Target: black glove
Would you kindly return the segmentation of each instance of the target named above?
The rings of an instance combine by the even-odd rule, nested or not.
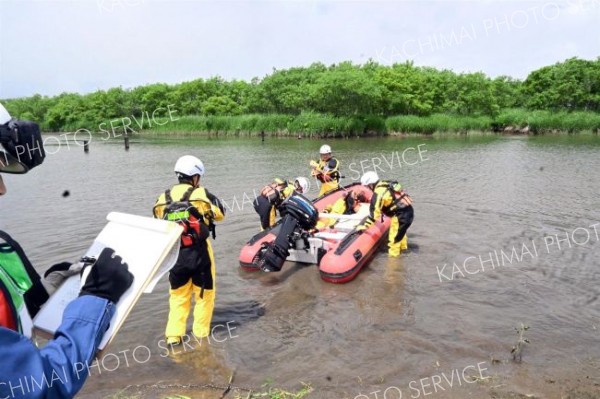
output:
[[[110,248],[104,248],[95,264],[91,266],[91,269],[81,290],[80,295],[92,295],[107,299],[116,304],[127,289],[131,286],[134,277],[128,270],[128,265],[122,261],[121,257],[115,254],[114,250]]]

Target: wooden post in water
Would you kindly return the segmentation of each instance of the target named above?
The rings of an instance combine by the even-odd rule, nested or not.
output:
[[[88,153],[89,151],[89,142],[88,140],[84,140],[84,153]]]
[[[263,143],[265,140],[265,134],[264,130],[262,131],[261,132],[261,137]]]
[[[124,138],[125,150],[128,151],[129,149],[129,135],[126,129],[124,136]]]

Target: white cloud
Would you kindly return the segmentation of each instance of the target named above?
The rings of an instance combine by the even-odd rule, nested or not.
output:
[[[261,77],[271,72],[273,67],[280,69],[319,61],[329,64],[347,60],[363,62],[376,56],[385,47],[384,60],[402,62],[407,58],[414,58],[416,64],[465,71],[483,71],[491,76],[506,75],[522,78],[532,70],[574,56],[591,59],[600,55],[600,0],[530,1],[318,1],[162,1],[138,0],[44,1],[0,1],[0,98],[30,95],[36,93],[54,95],[64,91],[86,92],[118,86],[128,87],[155,82],[176,82],[219,75],[228,79]],[[392,58],[392,47],[397,49]]]

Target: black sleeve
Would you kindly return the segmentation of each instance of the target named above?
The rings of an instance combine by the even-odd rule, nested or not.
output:
[[[221,200],[207,190],[205,188],[206,195],[209,200],[211,203],[219,208],[224,216],[225,216],[226,211],[225,208],[222,203]]]

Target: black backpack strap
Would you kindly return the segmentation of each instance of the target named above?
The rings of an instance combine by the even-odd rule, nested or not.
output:
[[[192,186],[188,188],[188,189],[183,195],[180,200],[181,201],[189,201],[191,196],[191,195],[195,189],[196,188]]]
[[[0,238],[2,239],[13,248],[20,258],[32,282],[32,286],[24,295],[25,302],[30,315],[33,318],[47,300],[49,296],[41,282],[41,278],[34,268],[21,247],[12,237],[3,231],[0,231]]]
[[[388,185],[388,191],[391,196],[392,200],[395,201],[396,199],[395,193],[393,188],[394,184],[394,182],[389,182]]]
[[[173,202],[172,199],[171,194],[171,190],[169,189],[167,190],[166,190],[164,194],[165,194],[165,200],[167,205],[171,204]]]
[[[197,188],[193,187],[190,187],[184,194],[181,199],[180,201],[185,202],[189,202],[190,206],[188,209],[189,212],[198,219],[201,223],[205,223],[205,220],[208,219],[206,215],[207,214],[202,214],[196,207],[191,204],[190,199],[190,198],[192,194]]]
[[[399,185],[398,181],[390,181],[389,183],[388,190],[393,202],[392,206],[391,207],[393,212],[399,212],[403,207],[403,205],[401,201],[406,195],[403,191],[399,197],[396,196],[396,192],[393,187],[395,187],[398,183]]]

